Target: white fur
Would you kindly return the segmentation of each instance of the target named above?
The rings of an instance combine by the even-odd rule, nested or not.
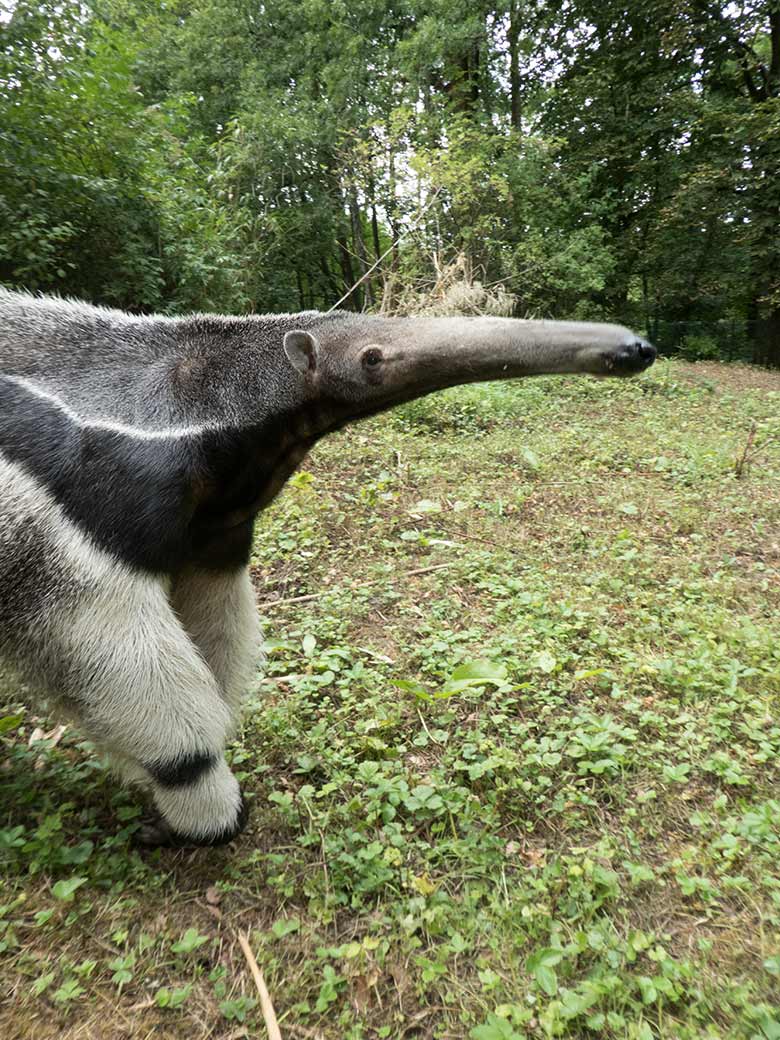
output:
[[[248,568],[235,573],[224,573],[190,570],[176,577],[170,593],[171,604],[186,631],[211,669],[234,718],[238,716],[241,700],[262,661],[262,634],[255,595]]]
[[[218,426],[210,424],[187,427],[171,427],[160,430],[149,430],[118,422],[96,419],[88,420],[77,413],[59,396],[21,376],[0,375],[5,380],[21,387],[31,394],[51,404],[74,424],[81,428],[112,432],[135,439],[144,440],[161,440],[178,439],[198,436],[210,430],[217,430]]]
[[[220,758],[214,767],[192,784],[178,788],[168,789],[159,787],[155,789],[155,804],[169,824],[179,833],[208,841],[224,830],[232,828],[238,816],[241,805],[241,794],[237,780],[230,771],[224,758]]]
[[[125,776],[152,781],[143,766],[170,763],[181,755],[200,753],[218,756],[217,764],[189,786],[166,789],[152,782],[156,804],[171,825],[187,835],[209,837],[233,826],[241,804],[238,786],[223,758],[223,748],[237,709],[239,683],[244,681],[247,659],[236,671],[229,666],[229,651],[218,654],[213,643],[210,649],[216,663],[223,668],[224,690],[170,605],[170,580],[136,573],[93,545],[71,524],[59,506],[22,468],[0,457],[0,484],[5,492],[0,507],[0,551],[10,524],[35,518],[43,539],[35,550],[57,561],[57,589],[43,601],[22,639],[24,672],[44,693],[74,707],[80,722],[95,741],[112,754]],[[223,603],[244,606],[238,633],[240,647],[248,651],[250,632],[247,578],[234,583]],[[72,685],[57,685],[64,673]],[[200,581],[201,594],[207,597],[206,583]],[[205,611],[199,620],[205,632]]]

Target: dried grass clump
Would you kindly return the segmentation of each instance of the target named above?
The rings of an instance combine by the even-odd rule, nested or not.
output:
[[[433,316],[481,315],[500,316],[512,316],[515,309],[515,297],[504,289],[500,284],[487,287],[475,277],[473,266],[467,257],[461,253],[450,262],[444,262],[440,255],[434,254],[432,260],[436,275],[434,280],[418,281],[410,285],[401,286],[392,276],[388,279],[383,298],[382,313],[406,316],[420,315]]]

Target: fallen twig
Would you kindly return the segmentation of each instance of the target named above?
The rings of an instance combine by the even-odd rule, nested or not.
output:
[[[156,1002],[154,998],[151,997],[132,1005],[125,1010],[129,1013],[135,1013],[155,1006]]]
[[[40,727],[35,728],[29,738],[28,742],[28,746],[32,746],[35,742],[44,741],[50,741],[52,746],[56,746],[61,740],[67,729],[67,725],[61,724],[56,726],[47,733]]]
[[[238,940],[251,972],[259,995],[261,1008],[268,1035],[269,1040],[282,1040],[276,1015],[263,977],[249,943],[247,936],[243,933],[238,933]]]
[[[319,598],[333,591],[332,589],[323,589],[318,592],[284,599],[264,601],[260,606],[267,607],[274,607],[305,602]],[[405,578],[416,575],[432,572],[452,566],[455,561],[413,569],[405,572],[401,576]],[[347,591],[351,592],[355,590],[372,586],[387,580],[387,575],[382,577],[359,583],[350,587]]]
[[[324,1037],[322,1033],[314,1029],[301,1025],[293,1023],[290,1023],[285,1026],[295,1035],[303,1036],[307,1040],[324,1040]]]
[[[751,425],[744,449],[741,455],[735,462],[735,474],[737,479],[741,479],[746,469],[748,462],[748,456],[754,441],[757,429],[755,421]]]

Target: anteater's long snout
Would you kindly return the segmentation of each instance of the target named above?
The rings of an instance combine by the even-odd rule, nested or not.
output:
[[[623,346],[619,348],[609,357],[609,361],[615,374],[624,374],[629,375],[636,374],[645,370],[655,361],[657,354],[656,348],[646,340],[638,336],[633,338]]]
[[[637,333],[622,325],[565,321],[529,320],[484,317],[480,318],[421,318],[401,319],[388,328],[390,341],[398,341],[398,332],[402,333],[408,381],[417,383],[421,371],[425,372],[426,389],[465,382],[540,374],[583,373],[605,376],[627,376],[641,372],[652,364],[656,356],[656,349]]]

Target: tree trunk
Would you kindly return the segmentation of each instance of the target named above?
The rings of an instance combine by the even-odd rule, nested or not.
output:
[[[360,270],[360,277],[364,277],[369,270],[369,266],[362,225],[362,216],[357,197],[357,193],[354,185],[350,185],[349,192],[349,207],[352,231],[353,245],[353,250],[358,259]],[[371,282],[371,277],[366,277],[362,284],[364,302],[367,307],[373,306],[373,296]]]
[[[388,172],[389,182],[388,186],[389,196],[387,213],[393,240],[392,257],[392,266],[394,270],[397,266],[399,257],[397,244],[400,232],[398,221],[396,189],[395,153],[391,144],[388,159]]]
[[[764,354],[763,361],[768,365],[775,368],[780,368],[780,309],[774,309],[770,313],[764,323],[765,328],[764,333]]]
[[[508,36],[510,57],[510,88],[511,126],[519,132],[522,130],[522,117],[520,93],[521,83],[519,65],[519,51],[520,21],[518,0],[514,0],[510,3]]]
[[[301,275],[299,270],[296,268],[296,277],[300,310],[306,310],[306,303],[304,289]]]
[[[344,292],[349,291],[356,281],[354,270],[352,264],[352,259],[347,242],[346,237],[342,230],[337,237],[337,244],[339,252],[339,258],[344,284]],[[354,294],[351,293],[341,306],[352,309],[356,309],[354,301]]]
[[[371,199],[371,222],[372,236],[375,255],[375,260],[379,261],[381,254],[381,248],[379,232],[376,206],[375,183],[372,175],[369,183],[369,187]]]
[[[331,298],[332,302],[336,301],[342,293],[341,293],[325,258],[321,257],[319,261],[319,266],[325,280],[327,291]]]
[[[774,98],[780,96],[780,5],[774,4],[769,14],[770,24],[771,55],[769,65],[767,80],[767,93]]]

